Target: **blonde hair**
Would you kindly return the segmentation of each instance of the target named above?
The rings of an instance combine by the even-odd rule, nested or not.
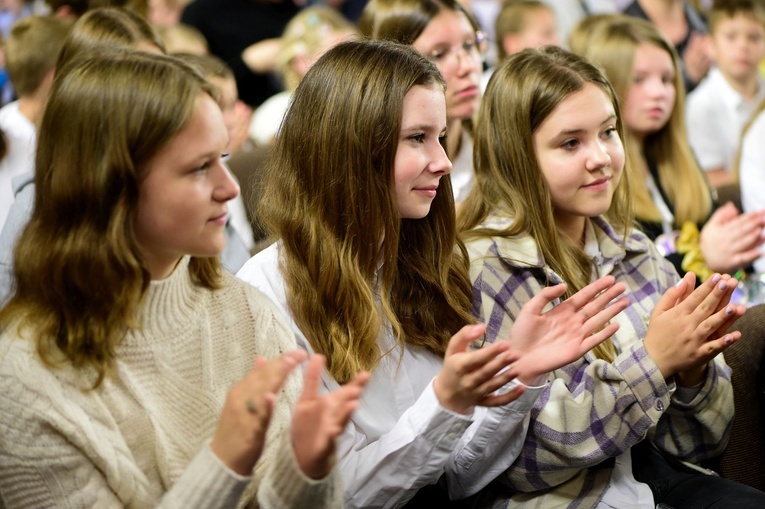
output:
[[[632,17],[620,16],[601,26],[593,35],[585,56],[595,64],[602,67],[622,101],[626,101],[632,84],[633,67],[636,50],[644,42],[665,50],[672,60],[675,72],[674,85],[676,93],[675,104],[667,124],[658,131],[646,137],[642,146],[627,129],[625,143],[626,157],[633,170],[645,166],[639,163],[651,158],[657,165],[660,183],[674,209],[675,227],[680,228],[687,221],[700,224],[706,221],[712,209],[711,194],[704,176],[700,169],[689,145],[685,121],[685,93],[678,57],[672,45],[650,22]],[[654,222],[661,221],[662,217],[648,190],[645,175],[635,179],[634,192],[636,218],[641,221]]]
[[[312,57],[325,49],[331,38],[336,32],[356,33],[355,27],[335,9],[330,7],[317,5],[306,8],[302,10],[292,18],[286,26],[281,37],[281,47],[276,56],[276,71],[282,76],[285,86],[288,90],[295,90],[301,78],[292,65],[293,60],[297,57]]]
[[[526,49],[512,56],[496,70],[488,84],[479,113],[474,134],[474,154],[475,186],[459,211],[458,228],[464,239],[487,237],[509,237],[526,234],[534,239],[546,264],[568,284],[567,298],[590,283],[594,263],[580,247],[572,245],[558,229],[554,217],[554,209],[549,190],[538,163],[533,138],[534,133],[562,101],[589,83],[599,87],[610,99],[617,117],[616,128],[620,137],[624,132],[616,93],[600,70],[578,55],[556,47],[547,47],[540,50]],[[630,172],[626,166],[621,181],[616,190],[607,215],[613,226],[626,236],[631,224]],[[513,220],[512,226],[502,230],[480,226],[492,211],[505,211]],[[614,356],[614,348],[610,340],[592,350],[599,357],[611,361]]]
[[[464,247],[456,241],[454,207],[450,179],[443,177],[429,214],[421,220],[401,219],[397,208],[393,180],[394,162],[400,136],[403,99],[414,86],[444,88],[443,80],[435,65],[411,47],[380,41],[344,42],[331,49],[313,65],[296,90],[266,168],[265,184],[259,214],[267,227],[281,239],[283,256],[280,268],[284,276],[288,305],[314,351],[327,355],[327,369],[337,382],[345,382],[361,370],[374,370],[383,355],[376,343],[380,334],[389,328],[398,343],[425,349],[443,357],[449,338],[472,319],[469,313],[472,295]]]
[[[497,16],[495,23],[495,36],[499,62],[505,60],[508,56],[502,41],[505,36],[509,34],[518,34],[522,32],[527,28],[530,14],[537,11],[546,10],[552,13],[552,9],[546,4],[539,0],[505,0]]]
[[[106,45],[134,48],[141,42],[155,46],[160,52],[165,53],[164,45],[155,31],[143,17],[128,9],[117,7],[103,7],[90,10],[75,23],[61,50],[58,65],[61,66],[73,58],[81,54]]]
[[[166,51],[171,54],[178,53],[188,53],[203,56],[209,54],[209,47],[208,42],[202,33],[194,27],[184,24],[179,24],[169,27],[160,27],[156,29],[159,38],[163,41]]]
[[[603,26],[620,15],[608,13],[601,14],[589,15],[576,24],[569,34],[568,41],[568,49],[573,52],[580,55],[585,55],[589,48],[590,41],[596,31]]]
[[[140,327],[137,315],[151,278],[133,232],[137,208],[139,183],[150,160],[183,129],[194,112],[201,93],[214,94],[212,87],[193,69],[180,61],[163,56],[117,50],[106,53],[89,53],[73,60],[58,73],[40,126],[35,175],[36,192],[34,212],[14,251],[15,294],[0,312],[2,328],[14,325],[34,339],[40,358],[49,365],[68,363],[79,369],[95,370],[95,386],[99,385],[115,361],[116,349],[129,328]],[[189,269],[194,283],[207,288],[217,288],[221,273],[218,258],[192,258]]]
[[[22,19],[13,24],[5,46],[6,66],[10,80],[18,96],[29,96],[34,94],[40,87],[46,76],[55,69],[57,59],[71,26],[69,22],[50,16],[31,16]]]

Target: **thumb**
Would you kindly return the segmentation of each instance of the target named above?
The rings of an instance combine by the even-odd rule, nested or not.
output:
[[[693,288],[695,283],[695,277],[689,272],[674,286],[668,289],[659,300],[654,309],[659,312],[664,312],[672,308],[677,304],[678,300],[682,298],[688,288]]]
[[[480,337],[484,333],[486,328],[484,324],[466,325],[458,331],[450,340],[444,357],[448,357],[455,354],[465,352],[469,344]]]
[[[551,287],[545,287],[527,303],[524,307],[525,308],[534,315],[541,315],[546,306],[556,299],[564,295],[567,288],[565,282]]]

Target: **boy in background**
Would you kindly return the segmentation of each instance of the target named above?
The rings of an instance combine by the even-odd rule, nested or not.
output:
[[[765,54],[765,7],[759,0],[728,0],[716,2],[709,14],[709,27],[712,47],[716,64],[705,79],[687,97],[687,120],[690,143],[701,167],[705,170],[710,186],[716,188],[733,182],[731,171],[739,146],[742,129],[753,113],[758,104],[765,96],[765,83],[759,76],[758,67]]]
[[[484,91],[494,69],[510,56],[527,48],[537,49],[549,45],[560,46],[561,42],[558,36],[558,27],[555,13],[551,7],[538,0],[505,0],[496,18],[495,31],[497,54],[497,65],[485,71],[482,77],[481,87]]]
[[[16,22],[12,27],[5,47],[6,69],[18,99],[6,105],[0,110],[0,129],[5,135],[8,152],[0,163],[0,230],[4,223],[14,197],[11,181],[13,177],[34,170],[34,155],[36,143],[36,124],[41,116],[51,88],[57,57],[70,28],[69,22],[50,16],[31,16]]]

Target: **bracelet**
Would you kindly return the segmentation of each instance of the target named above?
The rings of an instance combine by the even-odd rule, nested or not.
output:
[[[677,240],[677,252],[683,255],[681,266],[684,271],[688,272],[692,272],[703,282],[714,274],[706,264],[699,245],[699,240],[700,236],[698,228],[695,223],[688,221],[683,224],[679,237]]]

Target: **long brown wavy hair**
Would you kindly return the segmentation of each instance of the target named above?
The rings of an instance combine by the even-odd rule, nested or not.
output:
[[[666,51],[673,61],[675,73],[674,85],[676,93],[674,108],[666,125],[657,132],[645,137],[643,145],[626,129],[625,135],[626,158],[634,172],[646,164],[646,157],[652,158],[657,165],[660,182],[674,208],[675,222],[674,226],[679,229],[687,220],[699,224],[706,221],[712,209],[711,194],[705,178],[693,154],[687,135],[685,109],[685,91],[678,57],[672,44],[648,21],[628,16],[617,16],[600,24],[590,40],[585,56],[596,65],[602,68],[622,101],[626,101],[631,85],[635,52],[641,43],[647,43]],[[635,176],[633,188],[636,218],[643,221],[661,221],[662,217],[649,192],[645,175]]]
[[[99,385],[115,360],[115,349],[130,328],[140,327],[136,317],[151,278],[134,236],[139,184],[149,161],[185,126],[195,110],[200,94],[215,94],[212,88],[194,69],[170,57],[117,50],[76,56],[57,75],[40,127],[36,158],[35,207],[30,221],[19,240],[14,255],[15,294],[0,312],[0,325],[32,338],[43,361],[52,366],[62,361],[78,368],[92,368],[97,375],[95,385]],[[217,287],[221,273],[218,258],[191,258],[190,271],[195,284],[209,288]]]
[[[556,226],[552,199],[538,163],[532,135],[564,99],[589,83],[596,85],[611,99],[617,118],[616,128],[620,137],[624,134],[619,105],[615,92],[601,71],[580,56],[556,47],[547,47],[540,50],[525,50],[512,56],[495,71],[488,85],[479,114],[474,135],[474,150],[475,186],[460,209],[459,230],[466,240],[484,237],[511,237],[524,234],[531,236],[537,244],[546,264],[568,284],[566,297],[570,297],[591,282],[593,263],[580,247],[572,245]],[[626,233],[631,226],[630,173],[626,165],[621,180],[616,190],[607,215],[615,228]],[[480,226],[490,213],[499,210],[514,218],[512,225],[501,231]],[[594,349],[593,353],[601,358],[613,360],[614,345],[608,340]]]
[[[414,345],[443,356],[448,340],[460,327],[470,322],[471,291],[464,247],[456,242],[454,205],[449,177],[443,177],[429,214],[423,220],[400,219],[393,187],[394,160],[400,136],[403,100],[414,86],[445,87],[440,74],[433,64],[411,47],[381,41],[345,42],[330,50],[312,67],[297,88],[266,168],[265,187],[259,213],[268,228],[281,238],[283,255],[280,269],[285,277],[288,304],[296,321],[314,350],[327,356],[328,370],[338,382],[347,381],[360,370],[373,370],[383,354],[376,343],[383,330],[389,327],[399,344]]]

